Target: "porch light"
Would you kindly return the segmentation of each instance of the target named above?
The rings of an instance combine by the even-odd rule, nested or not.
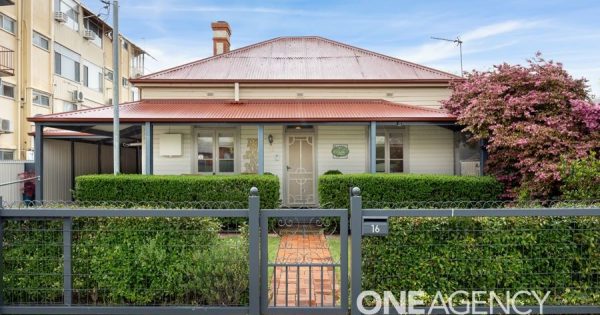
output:
[[[300,130],[303,128],[300,126],[296,126],[295,128],[296,130]]]
[[[268,141],[270,145],[272,145],[274,140],[273,136],[274,135],[270,134],[268,136]]]

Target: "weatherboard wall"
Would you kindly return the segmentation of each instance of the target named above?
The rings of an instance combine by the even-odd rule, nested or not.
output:
[[[441,101],[449,98],[451,93],[450,89],[444,86],[436,87],[366,87],[362,86],[350,87],[269,87],[246,87],[242,84],[240,88],[240,99],[247,99],[371,99],[381,99],[393,102],[439,109]],[[234,89],[232,83],[231,87],[175,87],[171,86],[159,87],[142,87],[142,93],[143,99],[234,99]]]

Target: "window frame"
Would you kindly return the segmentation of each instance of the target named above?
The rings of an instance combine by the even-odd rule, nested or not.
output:
[[[103,44],[102,45],[103,39],[103,26],[96,22],[90,19],[90,17],[84,17],[84,29],[90,31],[94,32],[96,35],[96,39],[90,41],[99,47],[102,48]],[[97,29],[97,33],[96,30],[90,29],[90,24],[93,24]]]
[[[0,14],[0,29],[1,29],[11,34],[16,35],[17,31],[17,27],[16,20],[13,18],[5,14],[1,13]],[[8,29],[4,27],[4,25],[5,19],[11,22],[12,26],[12,29]]]
[[[377,155],[375,155],[376,161],[380,160],[384,160],[384,171],[380,172],[376,171],[376,173],[385,174],[389,173],[394,174],[399,174],[407,172],[407,143],[406,130],[402,129],[385,129],[382,131],[377,131],[376,137],[384,137],[384,158],[377,158]],[[390,156],[390,136],[392,135],[397,137],[402,140],[402,159],[395,158],[393,159]],[[402,161],[402,172],[391,172],[391,161],[393,160],[395,161],[400,160]]]
[[[239,153],[238,145],[240,140],[238,130],[235,128],[229,128],[207,129],[197,128],[194,133],[195,135],[195,147],[193,151],[195,155],[195,161],[196,172],[197,174],[230,175],[237,174],[239,167],[238,157]],[[212,172],[201,172],[199,169],[198,160],[198,138],[202,135],[211,134],[212,144]],[[233,138],[233,142],[232,146],[233,156],[232,158],[221,158],[219,152],[220,145],[219,142],[219,134],[223,133],[225,133]],[[233,164],[233,169],[231,172],[227,171],[221,171],[220,168],[221,161],[231,161]]]
[[[64,101],[63,104],[62,112],[64,112],[75,111],[79,109],[77,104],[76,103]],[[65,106],[68,105],[66,104],[74,106],[74,109],[72,110],[65,110]]]
[[[58,75],[61,77],[74,82],[81,83],[81,55],[80,55],[65,47],[57,43],[56,42],[54,52],[54,74]],[[68,61],[72,61],[74,64],[74,78],[65,75],[62,70],[62,66],[65,60],[64,59]],[[76,60],[72,57],[66,54],[61,52],[63,49],[68,52],[73,54],[77,56],[78,60]]]
[[[111,70],[107,68],[104,68],[104,75],[105,79],[111,82],[113,82],[114,78],[114,72]]]
[[[6,161],[10,161],[15,160],[15,158],[16,150],[12,149],[8,149],[2,148],[0,150],[0,160]],[[5,158],[6,154],[11,154],[13,158],[9,159]]]
[[[56,0],[55,4],[56,6],[57,11],[64,12],[67,17],[67,22],[64,23],[65,25],[73,30],[78,32],[80,30],[79,19],[80,12],[79,11],[79,7],[80,7],[76,2],[72,1],[75,6],[76,7],[74,7],[63,0]],[[62,5],[63,5],[69,8],[71,10],[63,11],[62,9]],[[69,11],[74,13],[75,16],[73,17],[69,15]]]
[[[0,80],[0,96],[3,97],[15,100],[15,91],[16,85],[11,83],[5,82],[4,80]],[[12,89],[12,95],[6,95],[5,92],[5,87],[8,87]]]
[[[50,49],[50,39],[42,34],[36,31],[33,31],[32,40],[33,45],[37,47],[46,51],[49,51]],[[42,40],[46,42],[46,47],[43,46],[36,42],[36,36],[41,40]]]
[[[43,107],[50,107],[52,104],[52,99],[50,94],[42,91],[36,90],[32,90],[32,104]],[[36,103],[35,100],[36,95],[38,95],[41,97],[46,97],[48,100],[48,104],[44,104]]]

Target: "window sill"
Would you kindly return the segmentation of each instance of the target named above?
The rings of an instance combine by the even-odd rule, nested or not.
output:
[[[0,27],[0,31],[1,30],[11,35],[16,37],[16,33],[11,32],[5,29]]]
[[[44,51],[49,53],[50,51],[50,50],[41,46],[34,44],[32,44],[33,46],[38,48]]]

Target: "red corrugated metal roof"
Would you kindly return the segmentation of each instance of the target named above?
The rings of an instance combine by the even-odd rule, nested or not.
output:
[[[200,60],[131,80],[133,82],[172,81],[253,81],[310,81],[314,80],[351,81],[382,81],[391,80],[405,81],[434,80],[445,81],[462,78],[457,76],[441,71],[320,37],[280,37],[234,50],[230,52]]]
[[[455,117],[442,110],[438,110],[409,105],[393,103],[385,100],[303,99],[276,99],[244,100],[237,102],[230,100],[204,100],[192,99],[178,100],[174,99],[160,100],[156,99],[127,103],[120,105],[120,118],[122,122],[278,122],[321,122],[386,121],[455,121]],[[111,122],[113,115],[112,106],[61,113],[31,117],[28,121],[37,122]]]

